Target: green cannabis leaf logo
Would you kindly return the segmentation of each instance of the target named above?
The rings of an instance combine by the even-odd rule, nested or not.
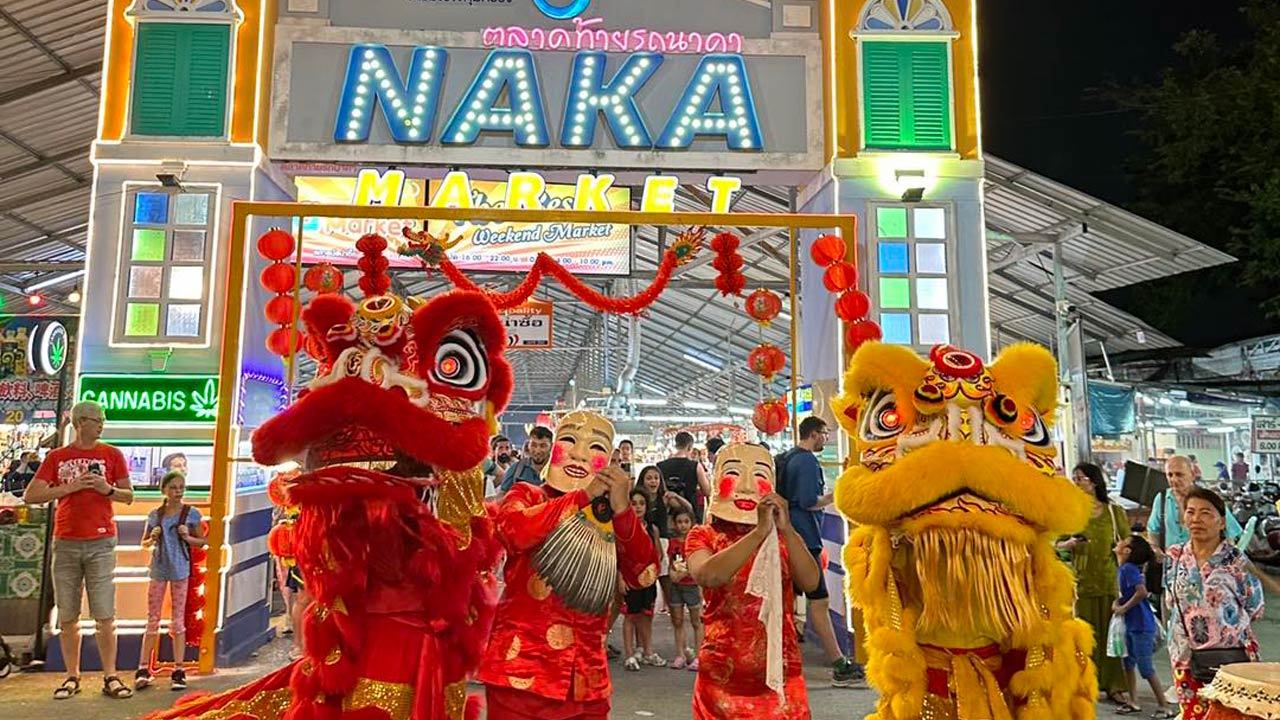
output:
[[[191,396],[191,407],[196,417],[202,420],[210,420],[216,417],[218,401],[216,385],[214,379],[208,379],[202,391],[192,391]]]
[[[67,346],[65,333],[59,333],[55,335],[50,344],[49,351],[49,366],[55,372],[60,371],[64,364]]]

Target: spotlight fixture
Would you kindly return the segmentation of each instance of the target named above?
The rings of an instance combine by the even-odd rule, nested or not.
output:
[[[918,170],[895,170],[895,179],[898,187],[901,192],[901,201],[906,202],[920,202],[923,198],[926,187],[926,180],[925,171]]]
[[[183,188],[182,182],[179,176],[173,173],[157,173],[156,176],[157,179],[163,187],[180,190]]]

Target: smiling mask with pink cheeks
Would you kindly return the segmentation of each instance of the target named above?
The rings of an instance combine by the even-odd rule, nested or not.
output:
[[[757,507],[763,496],[774,491],[775,483],[773,458],[769,451],[757,445],[731,444],[721,449],[717,456],[714,474],[716,479],[716,494],[707,510],[712,517],[730,522],[749,525],[757,525]]]
[[[608,465],[613,446],[614,428],[611,422],[598,414],[582,411],[575,411],[565,416],[556,429],[555,442],[546,472],[545,483],[552,488],[566,493],[587,487],[595,473],[603,469]]]

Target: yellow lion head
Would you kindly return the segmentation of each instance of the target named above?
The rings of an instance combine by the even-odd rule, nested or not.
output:
[[[926,360],[905,347],[868,342],[855,353],[832,409],[851,441],[852,455],[836,489],[836,507],[857,526],[844,553],[850,593],[871,631],[869,676],[890,703],[907,703],[912,712],[893,715],[912,718],[928,700],[923,690],[923,666],[933,667],[930,653],[977,652],[984,648],[1015,655],[1044,685],[1042,689],[1027,687],[1020,702],[1047,704],[1052,673],[1083,687],[1093,670],[1077,661],[1075,650],[1087,640],[1072,618],[1073,580],[1051,550],[1053,538],[1080,530],[1088,521],[1092,500],[1060,474],[1051,430],[1058,392],[1056,362],[1044,348],[1029,344],[1011,346],[989,365],[972,353],[945,345],[934,348]],[[1081,713],[1060,706],[1054,717],[1082,717]]]

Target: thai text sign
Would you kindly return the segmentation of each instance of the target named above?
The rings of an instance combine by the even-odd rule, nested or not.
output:
[[[1252,421],[1252,452],[1263,454],[1280,454],[1280,416],[1253,416]]]
[[[504,312],[503,318],[507,333],[509,349],[550,349],[553,345],[553,304],[549,301],[532,300]]]
[[[107,423],[116,422],[185,423],[213,424],[217,416],[219,383],[217,375],[85,375],[80,378],[78,401],[95,401],[103,406]]]

